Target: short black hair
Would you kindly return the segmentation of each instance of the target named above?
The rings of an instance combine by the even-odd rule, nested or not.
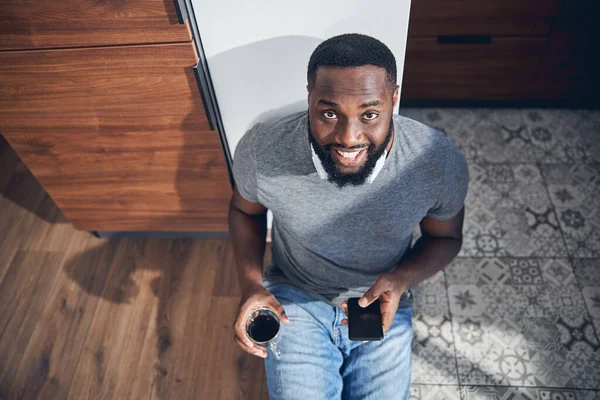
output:
[[[395,89],[397,77],[397,69],[395,57],[389,48],[382,42],[372,37],[366,35],[354,33],[349,33],[332,37],[320,43],[311,55],[308,65],[307,77],[309,90],[314,87],[318,67],[325,66],[348,67],[358,67],[366,65],[372,65],[385,68],[386,72],[387,83],[392,91]]]

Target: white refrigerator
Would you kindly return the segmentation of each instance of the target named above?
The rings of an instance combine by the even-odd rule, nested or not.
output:
[[[238,141],[248,129],[257,122],[271,119],[307,108],[306,71],[310,55],[320,42],[330,37],[344,33],[361,33],[375,37],[387,45],[397,59],[398,83],[401,88],[410,10],[410,0],[380,0],[369,2],[354,0],[332,0],[325,2],[318,0],[287,1],[275,0],[182,0],[185,4],[200,57],[197,69],[197,77],[209,120],[221,139],[225,156],[229,166]]]

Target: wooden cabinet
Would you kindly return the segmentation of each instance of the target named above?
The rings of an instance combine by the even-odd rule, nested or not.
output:
[[[489,44],[463,44],[441,43],[436,39],[424,38],[409,38],[407,42],[406,61],[404,73],[403,96],[425,101],[432,98],[445,100],[464,99],[514,99],[527,95],[527,88],[536,68],[545,44],[544,38],[532,38],[494,38]]]
[[[557,17],[540,62],[540,67],[532,83],[532,90],[539,98],[558,98],[581,99],[584,105],[599,106],[598,93],[600,89],[600,61],[599,46],[600,36],[597,32],[597,16],[600,12],[600,7],[597,2],[589,0],[565,0],[562,5]]]
[[[231,189],[228,170],[218,134],[210,128],[193,68],[197,64],[198,56],[186,25],[177,24],[172,1],[136,0],[124,2],[61,2],[51,5],[44,1],[33,11],[21,7],[23,2],[11,1],[0,12],[4,22],[8,14],[10,24],[21,27],[22,36],[16,33],[8,38],[0,35],[0,99],[0,132],[14,149],[76,228],[91,231],[190,231],[227,232],[227,215]],[[12,19],[16,10],[20,17]],[[8,27],[0,23],[0,30]],[[136,43],[161,42],[156,44]]]
[[[405,104],[415,100],[422,104],[424,100],[433,103],[451,101],[507,100],[511,102],[557,100],[575,101],[584,106],[598,104],[594,97],[600,88],[597,44],[599,35],[594,32],[599,7],[594,0],[534,0],[530,1],[510,0],[418,0],[412,1],[402,91],[402,99]]]
[[[179,24],[174,0],[122,0],[92,1],[70,0],[3,0],[0,9],[0,50],[21,49],[37,49],[110,45],[157,43],[190,42],[191,36],[187,24]]]
[[[462,0],[412,0],[409,28],[409,37],[435,37],[439,35],[492,35],[497,37],[516,36],[546,36],[550,30],[553,19],[562,0],[480,0],[476,1]]]

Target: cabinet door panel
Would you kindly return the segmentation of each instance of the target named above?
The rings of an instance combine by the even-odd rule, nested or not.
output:
[[[184,44],[0,53],[0,131],[75,226],[85,230],[99,230],[226,231],[228,204],[231,192],[228,172],[217,133],[210,130],[192,68],[197,60],[192,43]]]
[[[517,0],[416,0],[411,2],[411,9],[409,29],[409,37],[428,37],[440,35],[483,35],[506,36],[543,36],[548,34],[554,17],[562,0],[531,0],[527,1]]]
[[[545,38],[493,38],[491,44],[441,44],[434,38],[408,38],[402,92],[403,99],[412,100],[516,100],[529,97],[529,83],[534,73],[544,48]]]
[[[191,37],[187,25],[179,25],[174,0],[81,1],[77,0],[3,0],[0,9],[0,50],[19,49],[37,49],[127,44],[166,43],[189,41]]]

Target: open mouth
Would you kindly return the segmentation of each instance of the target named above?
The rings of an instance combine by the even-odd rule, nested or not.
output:
[[[335,148],[331,148],[330,151],[333,159],[340,165],[350,167],[354,167],[359,165],[364,161],[367,151],[367,147],[359,150],[348,151],[344,151]]]

